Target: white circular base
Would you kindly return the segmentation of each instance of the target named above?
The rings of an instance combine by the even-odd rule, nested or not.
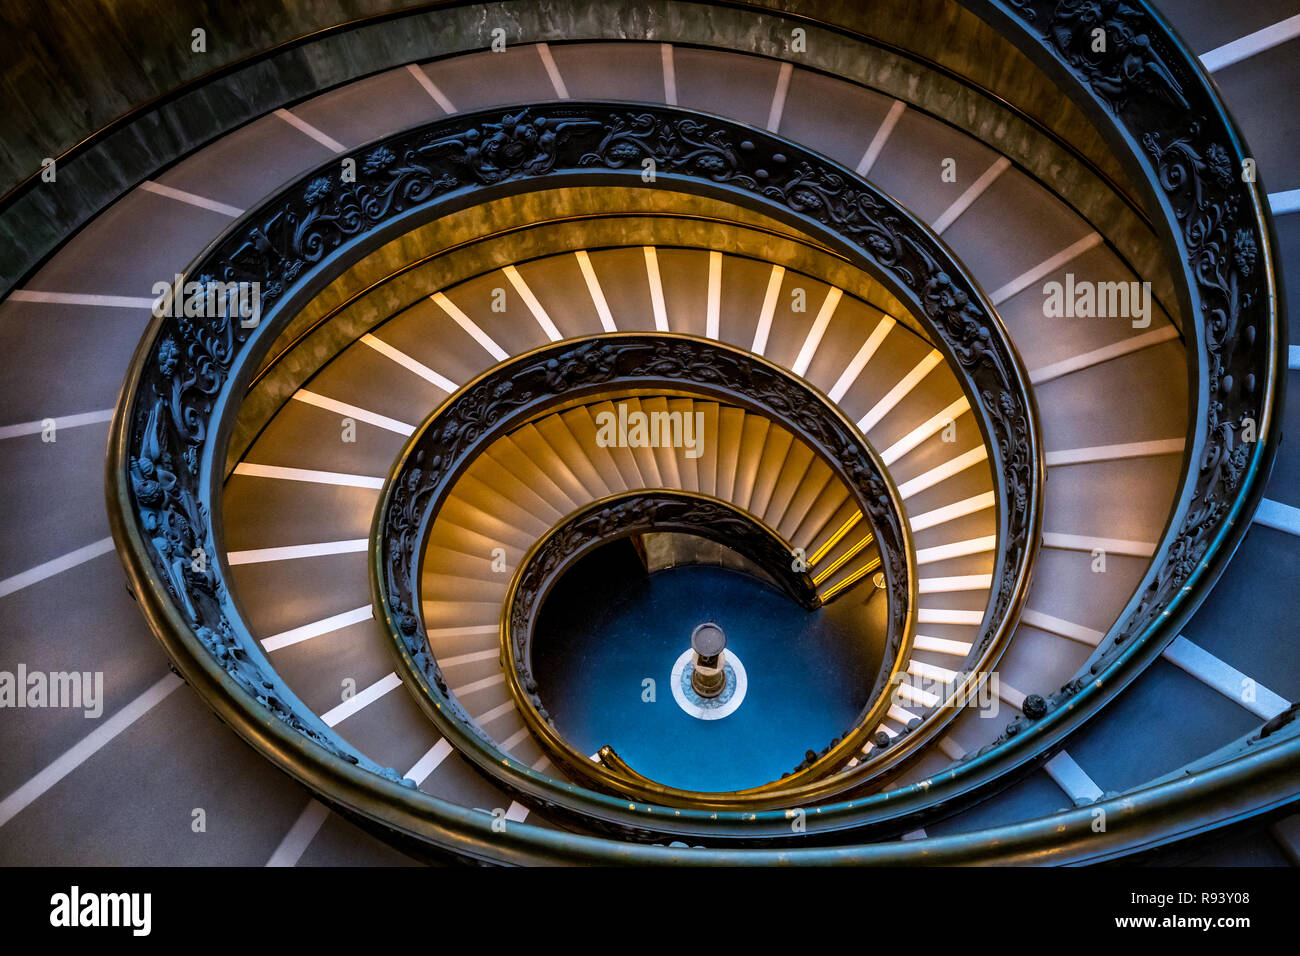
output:
[[[688,649],[678,658],[673,667],[670,682],[675,702],[690,716],[703,720],[715,720],[723,718],[734,712],[743,701],[747,691],[747,676],[744,668],[738,657],[730,650],[725,651],[724,661],[726,676],[726,685],[722,693],[716,698],[702,698],[690,688],[690,668],[693,662],[694,650]]]

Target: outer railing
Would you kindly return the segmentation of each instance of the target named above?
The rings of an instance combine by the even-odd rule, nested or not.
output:
[[[1243,537],[1264,490],[1280,436],[1287,336],[1272,253],[1273,239],[1266,194],[1240,134],[1198,61],[1149,3],[1100,4],[1086,0],[971,0],[968,5],[998,26],[1084,105],[1144,186],[1172,261],[1182,263],[1182,297],[1190,381],[1187,448],[1178,501],[1138,591],[1102,640],[1084,672],[1047,698],[1044,717],[1016,721],[971,761],[972,783],[1039,758],[1120,690],[1163,650],[1209,593]]]
[[[110,516],[135,589],[156,632],[188,679],[202,672],[226,719],[300,780],[317,777],[321,762],[381,771],[354,782],[367,796],[356,809],[363,814],[383,817],[379,805],[392,796],[380,774],[397,774],[372,767],[306,709],[275,676],[223,583],[228,579],[224,553],[211,528],[219,521],[219,471],[234,408],[259,360],[299,303],[307,300],[352,258],[444,211],[512,192],[563,185],[647,182],[754,206],[812,235],[879,278],[927,328],[947,357],[981,425],[1002,504],[992,597],[977,646],[995,660],[1012,628],[1025,595],[1040,519],[1041,449],[1026,376],[1000,322],[971,277],[924,225],[844,168],[767,134],[685,109],[565,102],[504,115],[501,112],[459,115],[353,152],[355,181],[340,181],[337,166],[304,178],[246,216],[201,256],[186,279],[261,283],[262,321],[255,329],[244,329],[233,317],[185,316],[155,318],[133,361],[112,432],[108,471]],[[779,814],[738,814],[700,827],[733,836],[787,828]],[[862,819],[862,800],[817,817],[837,829]],[[192,570],[197,549],[209,555],[203,573]]]
[[[688,336],[659,333],[611,333],[548,345],[499,364],[458,390],[413,433],[390,471],[375,515],[371,536],[371,581],[374,600],[389,630],[403,675],[428,716],[467,759],[520,795],[549,809],[596,816],[615,826],[638,828],[624,804],[581,792],[510,757],[480,730],[449,691],[425,632],[419,586],[426,539],[457,479],[490,444],[524,423],[565,405],[642,390],[667,390],[723,401],[779,422],[817,455],[846,487],[870,527],[882,559],[888,603],[882,669],[858,723],[819,758],[786,778],[750,790],[705,794],[653,785],[568,752],[567,744],[538,718],[529,722],[565,765],[581,760],[582,775],[609,791],[652,803],[662,800],[694,808],[701,819],[712,809],[785,805],[802,784],[813,785],[859,755],[889,707],[888,688],[910,653],[916,614],[916,577],[911,537],[898,493],[878,457],[845,416],[807,384],[771,363],[726,344]],[[538,716],[523,693],[523,715]]]
[[[860,801],[846,825],[902,819],[943,798],[953,801],[1038,758],[1152,660],[1200,601],[1230,557],[1260,496],[1276,442],[1285,328],[1278,304],[1263,190],[1239,177],[1247,151],[1194,58],[1144,2],[1111,7],[1063,0],[1056,2],[971,3],[999,22],[1024,50],[1060,76],[1139,169],[1186,278],[1192,435],[1182,498],[1141,593],[1103,644],[1089,680],[1071,682],[1039,721],[1017,722],[1016,732],[978,756],[916,787]],[[375,819],[412,834],[429,825],[449,844],[470,855],[519,859],[520,843],[509,839],[493,850],[480,842],[486,828],[470,816],[378,780],[339,755],[328,738],[322,751],[298,730],[298,709],[257,703],[259,687],[273,687],[254,648],[246,681],[228,663],[233,652],[248,655],[245,636],[223,611],[222,567],[202,581],[191,581],[179,559],[190,543],[212,543],[207,524],[212,495],[198,490],[198,473],[211,483],[206,428],[214,407],[228,400],[233,342],[222,328],[191,330],[165,354],[156,324],[137,357],[114,431],[110,476],[115,534],[128,556],[133,583],[155,628],[188,677],[202,676],[202,689],[223,699],[215,706],[290,772]],[[1294,738],[1225,765],[1204,787],[1268,783],[1296,766]],[[261,273],[321,266],[325,249],[303,251],[261,229],[247,234],[249,250],[274,251]],[[1160,815],[1197,786],[1159,787],[1140,806],[1142,824],[1158,828]],[[1030,850],[1049,860],[1060,833],[1019,830]],[[950,862],[981,858],[982,846],[951,840]],[[872,848],[844,848],[835,858],[862,861],[883,855]],[[1264,805],[1239,786],[1232,806],[1248,813]],[[557,850],[554,841],[527,827],[525,843]],[[135,395],[146,369],[172,369],[150,379],[143,403]],[[1097,28],[1109,41],[1096,53],[1087,42]],[[178,592],[202,592],[193,611]],[[608,859],[630,859],[629,851],[610,848]],[[1183,827],[1213,825],[1204,814]],[[183,397],[198,390],[200,411]],[[800,217],[806,217],[814,208],[787,206]],[[174,375],[181,353],[186,357],[184,375]],[[1246,442],[1250,418],[1256,442]],[[570,836],[575,854],[584,840]],[[913,301],[926,293],[912,285]],[[808,850],[808,861],[826,857]]]

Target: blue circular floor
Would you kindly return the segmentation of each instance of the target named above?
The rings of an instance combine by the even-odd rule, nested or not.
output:
[[[677,567],[647,576],[632,555],[611,545],[572,569],[548,599],[534,638],[533,667],[543,701],[561,733],[577,748],[590,755],[608,743],[637,771],[662,784],[707,792],[757,786],[792,770],[810,749],[819,751],[852,725],[866,704],[881,661],[879,609],[850,594],[828,608],[808,613],[776,589],[742,572],[707,566]],[[717,622],[726,631],[728,651],[741,659],[748,685],[742,704],[722,719],[702,720],[685,712],[675,701],[670,681],[674,664],[688,647],[692,630],[705,619]]]

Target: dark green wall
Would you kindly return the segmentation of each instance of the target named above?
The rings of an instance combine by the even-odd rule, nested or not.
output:
[[[1154,270],[1145,228],[1060,142],[1069,143],[1132,196],[1124,174],[1089,123],[1023,55],[955,0],[757,0],[736,4],[697,0],[513,0],[473,3],[456,0],[405,5],[377,0],[178,1],[153,7],[142,2],[7,0],[0,7],[1,93],[5,108],[0,166],[0,292],[16,285],[83,223],[127,191],[195,149],[248,121],[342,83],[401,64],[485,48],[492,29],[503,26],[510,42],[621,37],[711,45],[718,44],[762,55],[788,57],[893,94],[974,133],[1039,176],[1106,231],[1143,275]],[[986,96],[908,59],[877,50],[871,57],[840,28],[931,60],[1018,106],[1061,138],[1056,144]],[[45,156],[57,156],[85,141],[85,146],[59,162],[57,187],[32,178]],[[806,57],[790,53],[791,28],[806,22],[810,41]],[[191,29],[207,29],[207,54],[191,53]],[[813,20],[840,25],[827,31]]]

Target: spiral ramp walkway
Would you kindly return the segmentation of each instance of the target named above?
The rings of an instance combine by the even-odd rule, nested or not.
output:
[[[1088,685],[1167,552],[1167,528],[1188,516],[1187,477],[1207,468],[1188,445],[1210,401],[1189,392],[1190,330],[1179,265],[1159,250],[1151,212],[1127,186],[1128,171],[1091,157],[922,54],[907,60],[910,86],[722,42],[635,17],[604,36],[525,24],[505,52],[440,50],[284,103],[165,163],[67,237],[0,302],[5,495],[0,573],[1,671],[103,671],[102,716],[39,706],[6,711],[0,791],[0,861],[6,863],[399,864],[463,858],[489,862],[767,862],[766,854],[849,846],[866,862],[993,861],[1064,863],[1111,859],[1270,864],[1300,863],[1300,824],[1285,809],[1297,790],[1238,809],[1204,798],[1204,816],[1159,826],[1159,812],[1103,846],[1044,842],[1000,858],[991,847],[1118,798],[1221,772],[1225,761],[1286,730],[1300,687],[1295,600],[1284,581],[1300,550],[1300,455],[1282,442],[1251,524],[1197,611],[1177,633],[1151,641],[1054,737],[1042,733],[1030,756],[992,763],[1028,727]],[[790,422],[706,390],[619,384],[503,427],[452,481],[420,544],[419,606],[435,680],[429,688],[380,599],[375,544],[415,452],[472,384],[577,342],[619,342],[624,334],[718,349],[797,384],[816,416],[849,424],[880,467],[906,533],[916,600],[898,672],[942,684],[980,665],[996,672],[990,707],[946,710],[924,689],[882,710],[852,752],[795,798],[764,801],[751,832],[740,809],[715,829],[691,815],[691,802],[612,798],[548,749],[512,687],[502,636],[514,574],[567,516],[613,497],[667,490],[721,501],[802,558],[818,601],[847,608],[874,600],[886,550],[848,477]],[[362,762],[455,811],[413,834],[329,777],[268,759],[212,714],[211,686],[160,652],[154,605],[124,577],[105,504],[104,457],[124,381],[150,326],[154,284],[190,269],[253,210],[330,178],[340,159],[422,124],[569,107],[567,101],[611,113],[629,103],[688,111],[822,157],[869,183],[913,217],[972,280],[1001,321],[985,345],[1005,333],[1036,416],[1042,477],[1037,498],[1008,492],[996,465],[1012,455],[973,409],[969,377],[919,308],[808,226],[729,196],[622,180],[473,198],[434,221],[390,233],[310,289],[227,408],[225,461],[214,456],[211,524],[227,591],[277,682]],[[1228,17],[1217,3],[1164,3],[1160,8],[1202,63],[1248,142],[1270,205],[1278,288],[1299,284],[1300,172],[1275,104],[1294,102],[1298,10],[1274,2]],[[702,415],[705,449],[603,447],[598,415],[627,410]],[[1045,321],[1043,286],[1150,282],[1145,316]],[[1038,509],[1023,596],[999,630],[1000,534],[1024,510]],[[788,766],[808,775],[836,741],[809,740]],[[845,32],[834,35],[870,59],[907,53]],[[741,6],[727,16],[769,29],[781,12]],[[1271,411],[1284,435],[1299,411],[1291,394]],[[154,458],[133,488],[170,487]],[[828,823],[791,832],[791,807]]]

